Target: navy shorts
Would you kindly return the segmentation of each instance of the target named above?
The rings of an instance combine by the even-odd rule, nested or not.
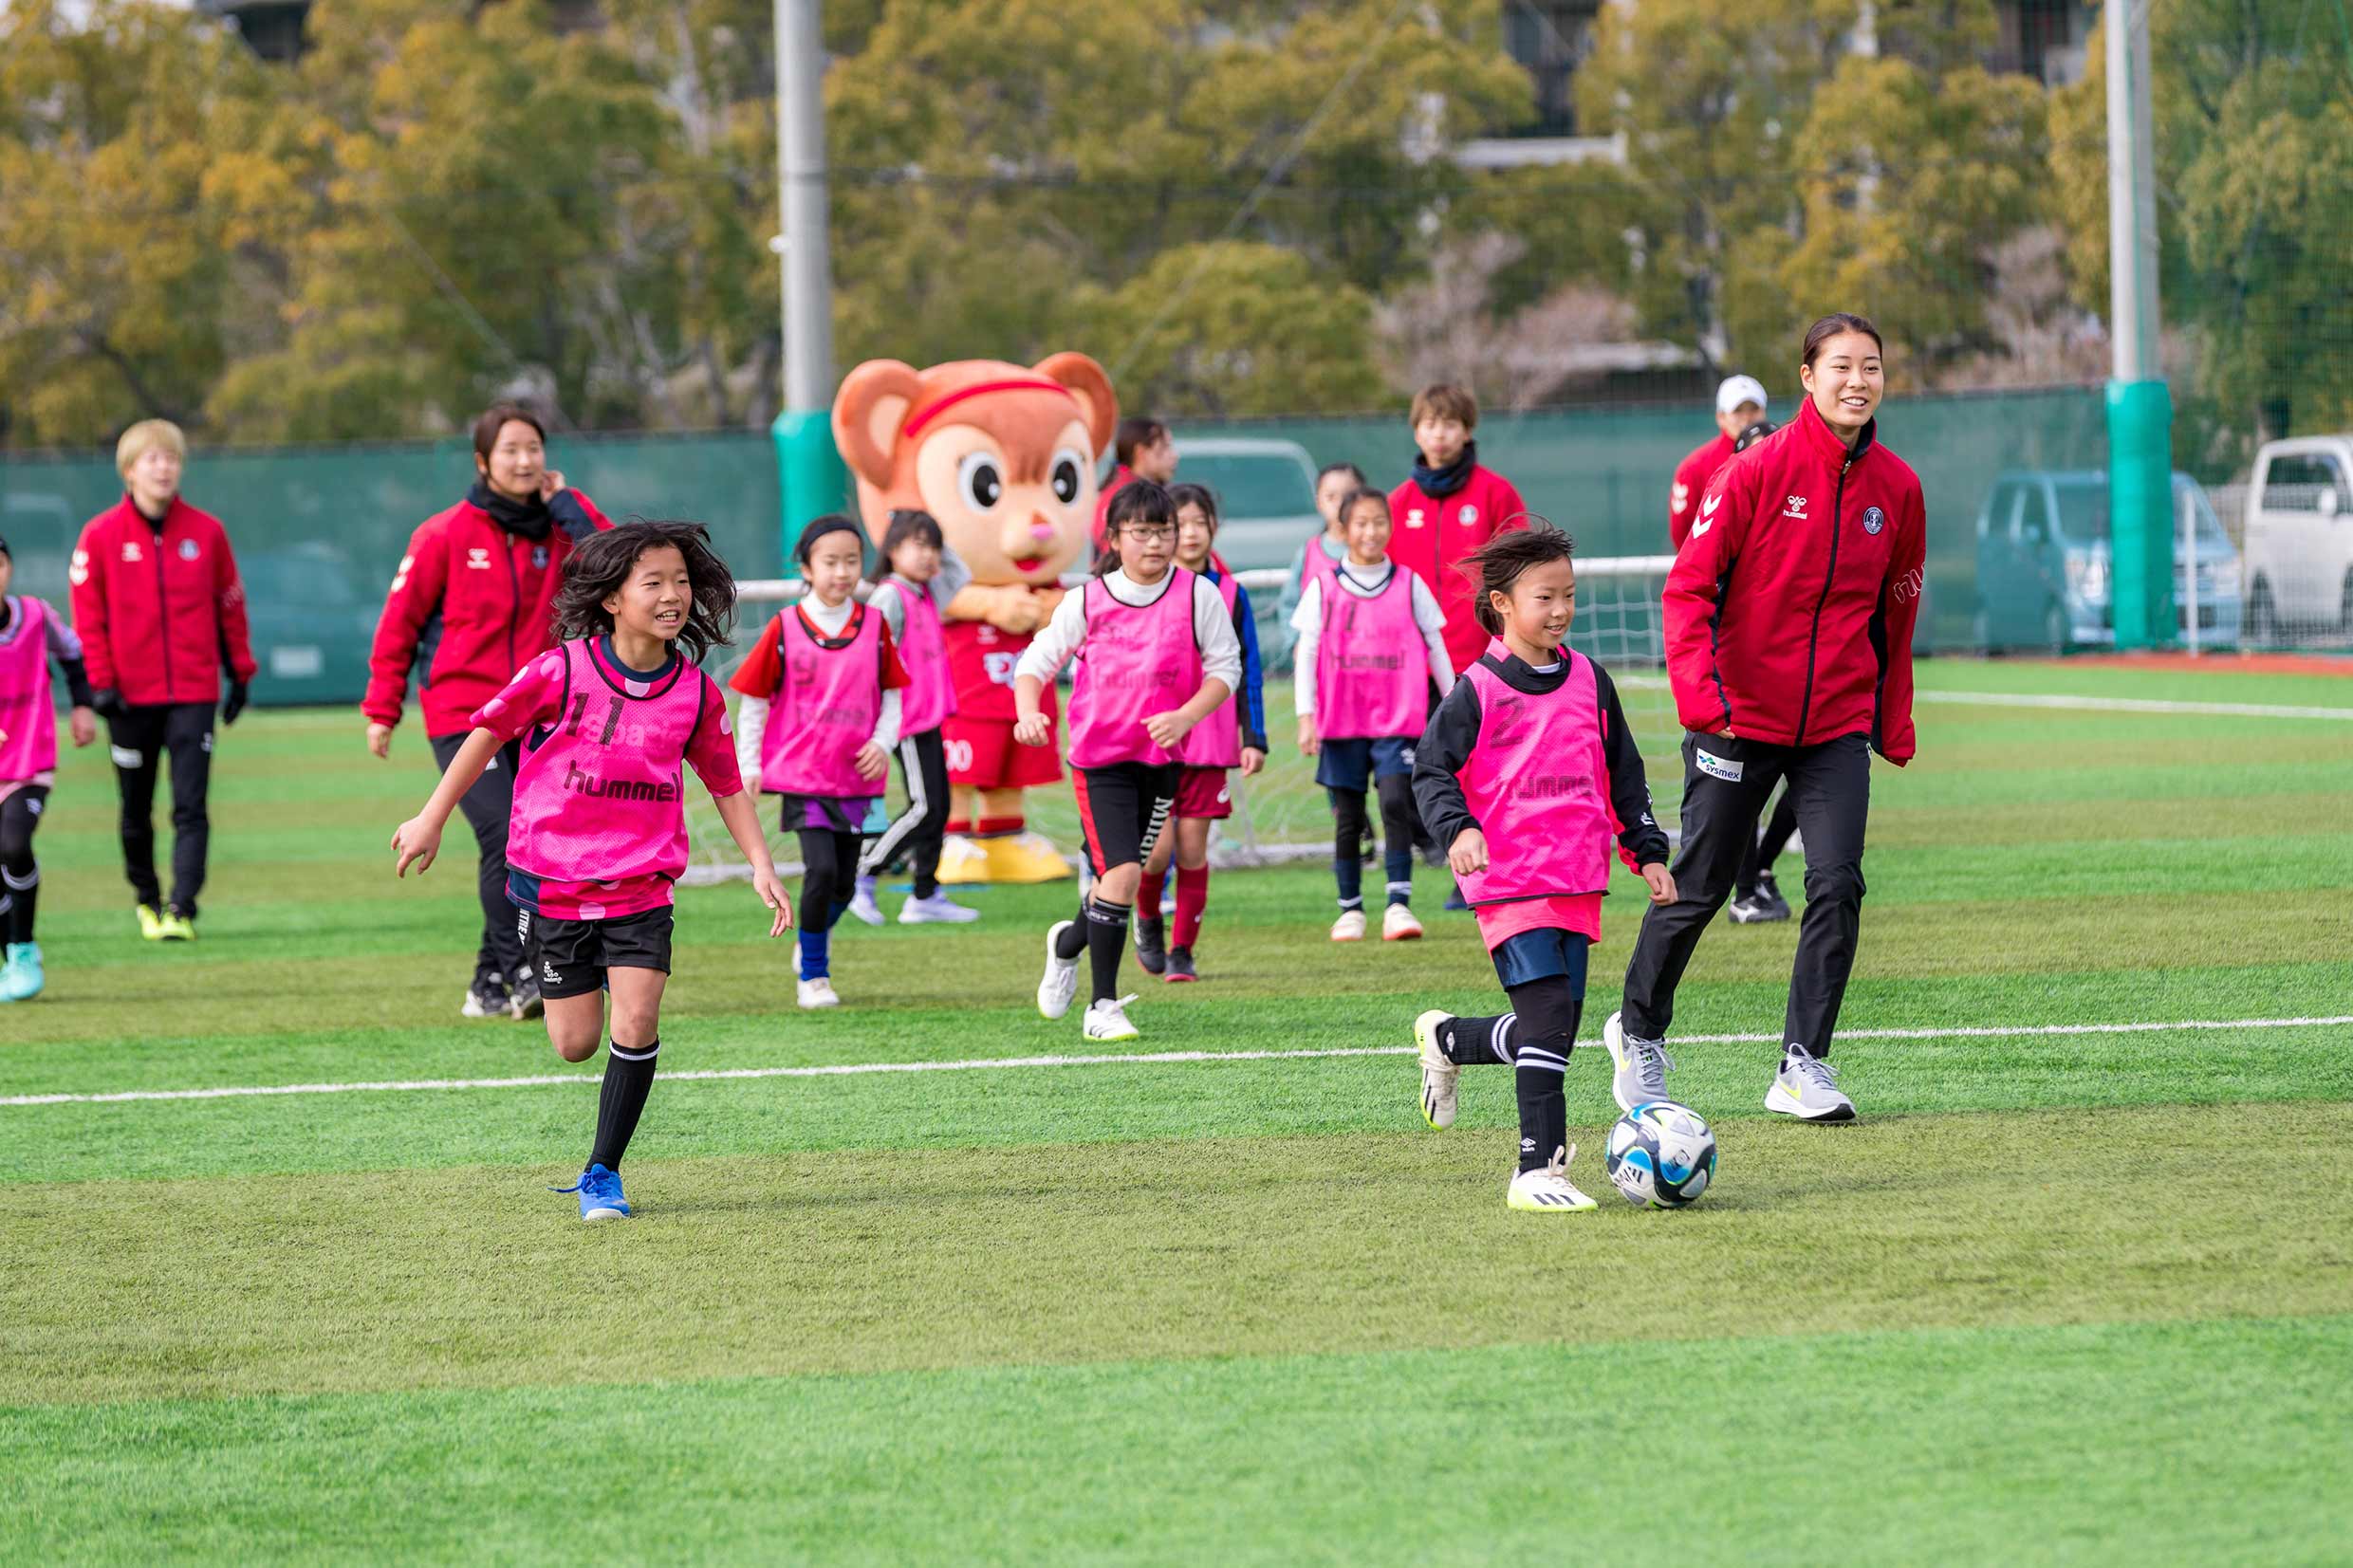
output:
[[[1582,933],[1555,929],[1527,931],[1509,937],[1490,953],[1502,986],[1507,989],[1548,978],[1566,978],[1579,1001],[1584,998],[1586,987],[1589,939]]]
[[[1418,737],[1353,737],[1321,740],[1317,761],[1316,783],[1325,787],[1362,794],[1377,778],[1411,774],[1414,767],[1414,749]]]

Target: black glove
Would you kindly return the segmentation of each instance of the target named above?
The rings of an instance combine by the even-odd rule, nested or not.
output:
[[[224,726],[232,725],[247,706],[250,689],[248,683],[240,681],[232,681],[222,710],[222,722]]]
[[[92,693],[90,705],[95,712],[101,716],[109,718],[120,717],[124,710],[120,693],[112,689],[97,689]]]

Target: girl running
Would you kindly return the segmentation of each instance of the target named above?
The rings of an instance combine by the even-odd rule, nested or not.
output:
[[[1495,536],[1466,562],[1479,581],[1474,611],[1491,641],[1435,714],[1417,752],[1414,784],[1420,810],[1448,855],[1513,1010],[1498,1017],[1460,1018],[1434,1009],[1416,1019],[1423,1114],[1433,1128],[1447,1128],[1456,1118],[1458,1072],[1468,1063],[1513,1064],[1522,1128],[1518,1170],[1508,1190],[1509,1208],[1540,1212],[1589,1210],[1595,1203],[1568,1182],[1564,1074],[1583,1011],[1589,945],[1598,939],[1613,829],[1629,866],[1638,866],[1654,904],[1671,904],[1677,895],[1666,864],[1669,843],[1651,814],[1644,769],[1608,673],[1565,645],[1576,603],[1570,538],[1547,523]]]
[[[1137,903],[1136,940],[1138,958],[1144,968],[1174,984],[1196,980],[1193,950],[1205,913],[1209,880],[1208,845],[1212,821],[1231,817],[1230,769],[1238,766],[1246,779],[1261,771],[1267,756],[1262,671],[1253,614],[1246,589],[1214,559],[1218,518],[1215,496],[1202,485],[1179,484],[1169,488],[1177,516],[1176,564],[1201,576],[1216,588],[1238,639],[1242,663],[1242,686],[1175,748],[1180,769],[1174,807],[1175,833],[1161,835],[1147,857]],[[1159,908],[1172,848],[1176,867],[1174,941],[1164,945]]]
[[[797,833],[804,866],[796,1000],[806,1009],[839,1005],[829,976],[829,932],[852,901],[863,821],[882,795],[889,757],[900,735],[902,692],[910,684],[882,615],[853,598],[862,566],[862,533],[855,521],[838,514],[816,519],[804,529],[795,550],[808,591],[802,600],[773,617],[730,683],[741,694],[734,747],[741,768],[756,773],[762,789],[783,795],[782,826]]]
[[[1381,936],[1390,941],[1419,938],[1424,929],[1410,909],[1415,816],[1412,784],[1417,742],[1428,716],[1430,688],[1444,697],[1455,681],[1444,640],[1444,618],[1435,595],[1417,574],[1399,568],[1385,555],[1392,526],[1386,497],[1366,489],[1347,497],[1341,509],[1349,556],[1329,577],[1308,582],[1291,623],[1298,635],[1293,672],[1301,750],[1317,759],[1316,782],[1327,790],[1335,823],[1333,864],[1341,912],[1329,933],[1333,942],[1356,942],[1365,935],[1361,846],[1369,831],[1365,796],[1368,786],[1377,792],[1383,827],[1387,902]]]
[[[979,912],[954,903],[939,891],[937,872],[950,808],[947,766],[941,725],[955,710],[953,675],[947,659],[941,611],[972,576],[959,558],[946,548],[938,522],[925,510],[893,510],[879,553],[887,569],[868,595],[868,609],[880,615],[910,683],[900,695],[899,757],[908,807],[864,847],[849,913],[868,925],[881,925],[884,915],[874,898],[878,876],[902,857],[911,860],[915,894],[900,909],[900,924],[964,923],[977,919]]]
[[[1111,503],[1095,579],[1065,599],[1015,667],[1016,741],[1033,747],[1047,744],[1051,729],[1041,709],[1041,692],[1075,655],[1079,661],[1069,706],[1069,756],[1089,868],[1096,878],[1076,920],[1058,921],[1047,932],[1046,968],[1036,994],[1041,1014],[1050,1020],[1064,1017],[1076,994],[1078,956],[1090,955],[1093,987],[1082,1029],[1089,1041],[1136,1039],[1117,987],[1118,969],[1141,872],[1175,801],[1180,769],[1176,758],[1187,735],[1228,699],[1241,678],[1241,654],[1230,612],[1216,585],[1174,563],[1176,509],[1166,488],[1145,479],[1122,487]]]
[[[1277,600],[1276,615],[1288,639],[1304,588],[1309,581],[1327,580],[1346,558],[1347,544],[1340,508],[1351,494],[1372,489],[1362,470],[1351,462],[1328,464],[1318,473],[1315,489],[1316,507],[1324,523],[1324,530],[1304,543],[1294,557]]]
[[[31,842],[54,780],[57,746],[49,659],[54,658],[65,673],[71,705],[69,730],[75,747],[87,747],[96,737],[96,716],[81,640],[69,626],[38,599],[10,597],[13,564],[8,542],[0,538],[0,934],[5,936],[5,964],[0,966],[0,1003],[25,1002],[38,996],[46,986],[42,953],[34,938],[34,917],[40,878]]]
[[[552,605],[558,647],[535,657],[480,710],[425,808],[392,835],[397,874],[431,868],[448,818],[501,747],[521,740],[508,858],[510,898],[533,916],[547,1033],[558,1056],[573,1063],[593,1057],[606,1026],[604,993],[610,990],[609,1045],[590,1160],[575,1186],[584,1221],[629,1216],[618,1171],[653,1083],[659,1046],[658,1011],[671,962],[673,884],[688,864],[682,764],[691,764],[712,796],[780,936],[792,919],[730,744],[723,693],[696,666],[709,648],[724,643],[735,599],[734,583],[697,524],[636,521],[588,537],[570,554]]]

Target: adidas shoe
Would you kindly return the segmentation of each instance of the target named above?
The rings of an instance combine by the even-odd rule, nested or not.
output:
[[[142,939],[150,941],[161,941],[164,936],[162,913],[157,906],[143,904],[137,906],[137,915]]]
[[[1336,944],[1362,941],[1366,933],[1366,918],[1361,908],[1343,911],[1330,930],[1330,940]]]
[[[879,927],[884,924],[886,918],[876,898],[876,878],[861,876],[856,879],[854,895],[844,911],[848,915],[870,927]]]
[[[492,972],[477,976],[469,990],[461,1006],[461,1016],[472,1019],[509,1019],[512,1017],[511,992],[506,983]]]
[[[930,898],[911,897],[903,904],[898,918],[901,925],[914,925],[929,923],[971,923],[981,918],[978,910],[956,904],[944,894],[936,892]]]
[[[1424,927],[1408,906],[1401,904],[1389,904],[1384,913],[1381,934],[1384,941],[1402,941],[1418,939],[1424,935]]]
[[[1648,1041],[1628,1035],[1623,1029],[1621,1013],[1613,1011],[1603,1026],[1603,1042],[1613,1061],[1612,1094],[1621,1112],[1646,1102],[1666,1099],[1665,1072],[1676,1064],[1663,1049],[1664,1041]]]
[[[828,976],[797,980],[797,1004],[804,1009],[830,1008],[841,1005],[841,1000],[832,986]]]
[[[596,1221],[631,1217],[632,1210],[624,1196],[618,1173],[601,1164],[591,1164],[573,1186],[551,1190],[563,1193],[578,1193],[582,1220]]]
[[[1438,1029],[1454,1016],[1437,1008],[1422,1012],[1414,1023],[1414,1038],[1419,1056],[1422,1113],[1429,1126],[1441,1131],[1452,1126],[1457,1116],[1460,1066],[1447,1059],[1439,1045]]]
[[[1165,968],[1161,978],[1168,983],[1193,983],[1198,979],[1192,950],[1184,946],[1168,949]]]
[[[5,966],[0,968],[0,1003],[28,1001],[38,996],[45,987],[46,980],[41,950],[35,942],[7,945]]]
[[[1837,1069],[1825,1061],[1813,1056],[1803,1044],[1787,1044],[1782,1066],[1765,1099],[1767,1110],[1814,1122],[1842,1122],[1853,1119],[1856,1114],[1852,1099],[1834,1085]]]
[[[1061,934],[1071,928],[1075,922],[1065,920],[1050,926],[1046,942],[1046,966],[1037,992],[1037,1004],[1041,1017],[1055,1021],[1065,1015],[1074,999],[1078,984],[1079,958],[1063,959],[1058,955],[1056,945]]]
[[[1156,976],[1163,975],[1167,966],[1167,953],[1164,941],[1164,925],[1161,917],[1144,917],[1139,915],[1134,921],[1134,946],[1138,961],[1146,971]]]
[[[1516,1173],[1509,1187],[1507,1206],[1515,1210],[1537,1212],[1572,1212],[1595,1209],[1597,1203],[1568,1181],[1566,1171],[1576,1151],[1575,1144],[1557,1151],[1546,1168]]]
[[[545,1011],[545,1002],[540,981],[527,965],[516,971],[510,994],[510,1011],[513,1020],[522,1021],[542,1017]]]
[[[1137,1039],[1140,1034],[1124,1013],[1124,1006],[1138,998],[1133,994],[1118,999],[1101,999],[1090,1003],[1083,1021],[1083,1037],[1088,1041],[1114,1042]]]

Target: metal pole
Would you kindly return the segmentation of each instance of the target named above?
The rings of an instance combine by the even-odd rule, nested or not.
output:
[[[2107,389],[2112,551],[2111,599],[2118,649],[2158,647],[2175,640],[2169,391],[2162,378],[2157,277],[2158,256],[2148,27],[2150,0],[2105,0],[2104,28],[2110,189],[2112,378]]]
[[[834,391],[826,162],[822,90],[824,60],[817,0],[773,0],[777,92],[783,374],[783,408],[771,431],[780,465],[781,563],[788,563],[799,529],[817,515],[846,509],[850,489],[831,434],[830,407]]]

